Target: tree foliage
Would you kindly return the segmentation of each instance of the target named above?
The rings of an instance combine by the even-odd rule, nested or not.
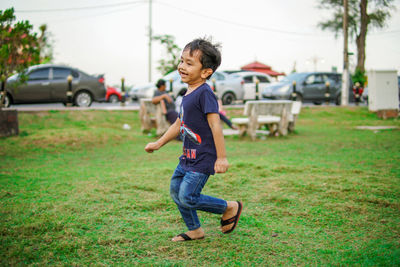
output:
[[[0,11],[0,74],[3,81],[15,72],[22,72],[27,67],[34,64],[40,63],[40,46],[37,34],[32,31],[33,26],[27,21],[19,21],[14,24],[15,17],[13,7],[4,11]]]
[[[47,28],[45,24],[40,27],[41,33],[39,37],[37,33],[33,32],[33,26],[27,21],[19,21],[15,22],[16,18],[14,14],[14,8],[4,10],[0,10],[0,80],[2,84],[1,90],[4,91],[5,83],[8,77],[9,77],[15,73],[23,73],[26,68],[33,65],[51,60],[52,56],[51,48],[48,44]],[[1,106],[3,101],[0,101],[0,108]],[[3,96],[0,100],[4,100]]]
[[[49,33],[47,30],[47,26],[48,25],[44,24],[39,27],[40,33],[40,35],[38,39],[40,48],[40,63],[48,63],[52,61],[53,59],[53,48],[50,42],[50,38]]]
[[[382,28],[386,26],[387,21],[391,16],[390,12],[395,8],[392,4],[395,0],[348,0],[348,27],[350,39],[356,42],[357,48],[357,69],[361,72],[366,72],[364,67],[366,55],[365,56],[366,37],[369,29],[374,28]],[[317,25],[322,29],[331,31],[335,33],[335,37],[337,37],[343,32],[343,0],[319,0],[319,8],[333,11],[332,12],[332,16],[326,20]]]
[[[336,37],[343,32],[343,0],[320,0],[319,8],[333,11],[332,12],[332,17],[318,24],[319,27],[324,30],[328,30],[334,32]],[[386,21],[391,17],[390,10],[394,10],[394,6],[391,3],[395,0],[373,0],[369,1],[365,0],[369,11],[367,15],[368,18],[367,23],[375,28],[382,28],[386,26]],[[354,40],[360,32],[361,24],[361,12],[360,5],[363,0],[348,0],[348,20],[350,37]]]
[[[177,69],[180,60],[180,56],[181,48],[177,45],[175,43],[175,39],[176,38],[171,35],[159,35],[153,37],[153,40],[158,41],[166,48],[166,57],[165,59],[161,59],[157,62],[159,62],[159,66],[156,68],[163,74],[161,75],[165,75]]]

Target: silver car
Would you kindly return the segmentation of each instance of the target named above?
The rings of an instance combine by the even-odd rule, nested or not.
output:
[[[60,102],[66,104],[68,99],[67,97],[68,83],[67,78],[70,74],[73,77],[72,82],[72,100],[74,105],[81,107],[87,107],[91,105],[93,101],[105,101],[106,90],[103,75],[92,76],[74,68],[64,66],[49,64],[43,64],[30,67],[26,70],[25,74],[27,78],[27,82],[21,82],[21,75],[17,74],[12,76],[7,80],[6,87],[6,94],[5,105],[28,103],[51,103]]]
[[[244,89],[244,93],[243,100],[255,100],[256,98],[256,82],[258,82],[258,92],[261,97],[261,93],[264,88],[272,82],[272,78],[268,75],[263,73],[258,72],[246,71],[241,71],[231,74],[230,77],[233,78],[242,79],[241,83],[243,84]]]
[[[214,90],[216,90],[218,96],[222,101],[224,105],[232,104],[236,99],[242,100],[244,93],[244,87],[242,82],[238,79],[233,79],[227,74],[223,72],[216,71],[207,82]],[[166,81],[166,91],[171,92],[175,98],[184,91],[187,90],[187,84],[182,82],[178,71],[174,71],[161,78]],[[129,94],[132,99],[137,100],[141,98],[152,98],[155,90],[156,90],[155,82],[153,83],[146,84],[132,88]],[[172,82],[172,89],[171,91],[170,86]]]

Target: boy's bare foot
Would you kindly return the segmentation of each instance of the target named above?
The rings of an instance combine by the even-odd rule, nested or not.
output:
[[[205,234],[204,235],[204,231],[200,226],[200,228],[190,231],[186,232],[185,235],[191,239],[186,239],[180,235],[176,236],[173,238],[172,239],[173,242],[188,241],[190,240],[203,239]]]
[[[242,204],[236,201],[227,201],[227,208],[221,219],[221,225],[221,229],[223,233],[229,233],[233,231],[239,219],[241,212],[242,208]],[[227,220],[226,224],[222,222]],[[228,223],[227,219],[228,220],[230,221]]]

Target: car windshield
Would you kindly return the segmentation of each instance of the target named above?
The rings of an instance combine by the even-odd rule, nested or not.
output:
[[[308,74],[304,73],[294,73],[292,74],[291,74],[287,76],[283,79],[282,78],[281,82],[292,82],[294,81],[299,82]]]
[[[231,78],[238,78],[242,77],[238,74],[232,74],[228,76]]]
[[[170,73],[163,77],[165,78],[162,78],[166,81],[168,81],[172,79],[174,81],[179,78],[179,75],[178,71],[174,71]]]

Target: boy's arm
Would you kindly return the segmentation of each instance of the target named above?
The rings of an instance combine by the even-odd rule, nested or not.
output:
[[[155,142],[149,143],[146,145],[145,150],[146,152],[151,153],[156,150],[160,149],[160,148],[171,140],[177,137],[179,133],[180,127],[180,120],[178,117],[177,120],[170,126],[165,134],[159,139]]]
[[[153,104],[157,104],[164,99],[167,101],[169,102],[167,103],[172,103],[172,98],[167,94],[161,94],[163,95],[155,96],[152,98],[152,102]]]
[[[217,160],[216,160],[214,168],[216,173],[223,173],[227,171],[228,169],[229,164],[226,157],[226,153],[223,134],[221,126],[219,114],[217,113],[208,113],[207,116],[208,123],[211,129],[213,136],[217,154]]]

